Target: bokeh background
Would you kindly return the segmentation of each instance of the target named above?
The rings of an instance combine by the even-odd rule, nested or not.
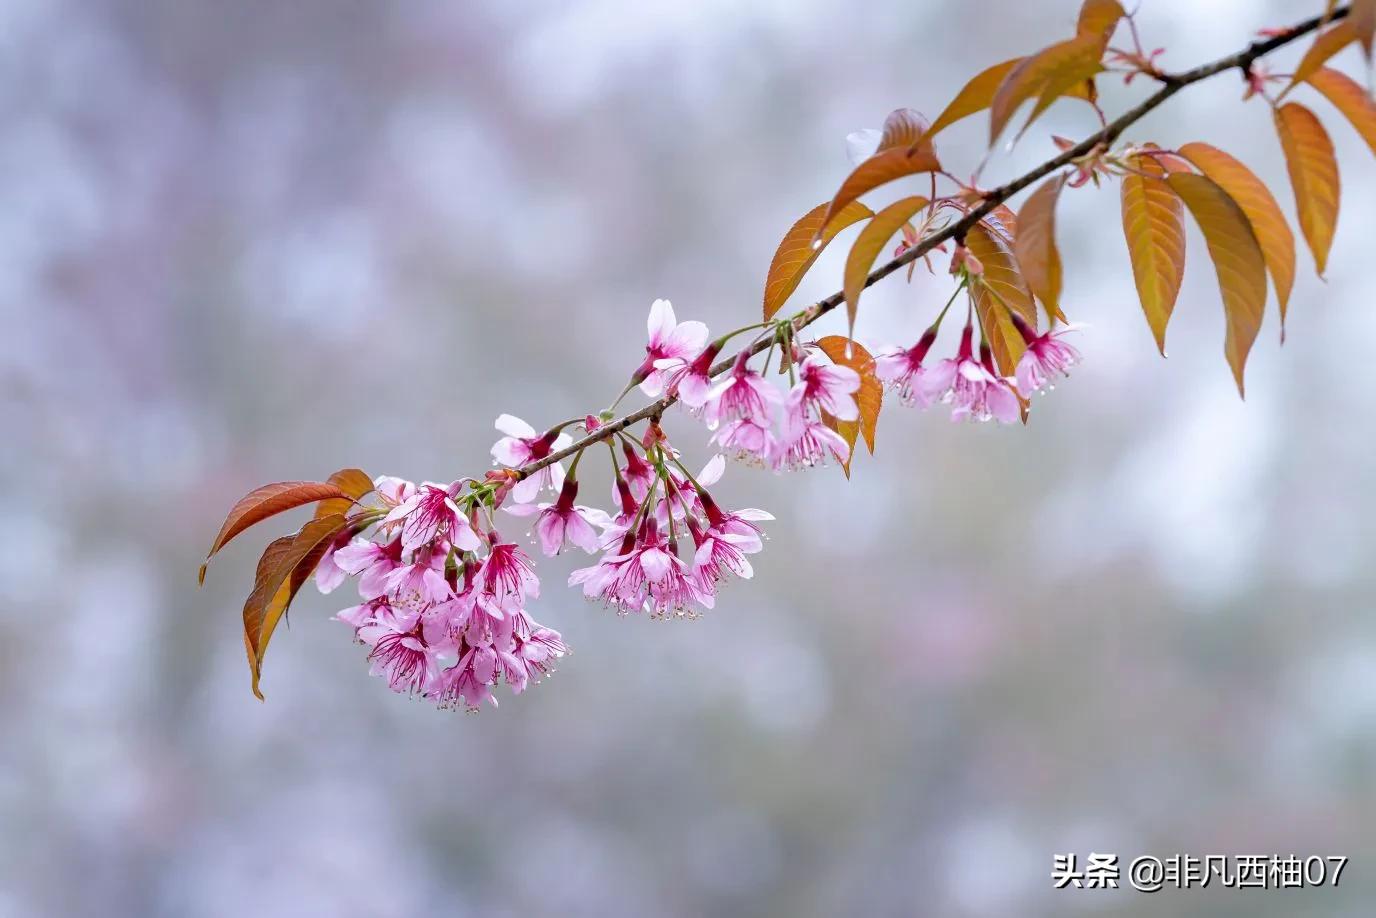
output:
[[[1198,235],[1165,362],[1156,355],[1134,296],[1113,186],[1067,194],[1060,222],[1071,316],[1086,323],[1084,368],[1040,402],[1027,429],[953,426],[939,413],[886,408],[878,457],[861,456],[849,483],[834,469],[787,477],[732,467],[721,493],[779,516],[753,582],[737,584],[695,624],[620,619],[559,585],[578,558],[547,561],[539,614],[575,648],[549,683],[477,716],[441,712],[387,692],[332,614],[345,597],[305,593],[271,648],[262,705],[249,694],[238,620],[257,550],[285,521],[243,535],[195,590],[195,567],[229,504],[262,481],[321,477],[341,466],[440,480],[485,469],[499,411],[546,423],[604,405],[638,359],[648,303],[661,295],[720,330],[752,319],[772,249],[795,217],[827,197],[846,171],[844,136],[904,104],[934,114],[974,70],[1069,35],[1075,3],[878,1],[413,3],[4,0],[0,4],[0,466],[0,916],[627,915],[1368,915],[1373,894],[1376,742],[1376,489],[1371,245],[1376,167],[1352,130],[1315,98],[1339,148],[1347,193],[1328,281],[1314,279],[1304,250],[1285,348],[1270,313],[1239,402],[1221,353],[1222,311]],[[1052,891],[1053,853],[1348,854],[1353,860],[1338,890],[1202,892]],[[1127,139],[1216,142],[1254,166],[1293,207],[1268,113],[1230,74],[1186,92]],[[1139,16],[1145,41],[1179,69],[1238,48],[1257,29],[1311,15],[1315,2],[1147,0]],[[950,281],[922,273],[866,294],[861,340],[911,342],[944,298]],[[1067,102],[984,173],[990,182],[1052,154],[1048,132],[1084,136],[1093,114]],[[985,121],[973,118],[942,137],[944,159],[964,173],[981,157]],[[799,304],[838,286],[840,246],[799,290]],[[676,414],[669,427],[695,467],[709,456],[696,425]],[[1145,91],[1101,81],[1110,112]]]

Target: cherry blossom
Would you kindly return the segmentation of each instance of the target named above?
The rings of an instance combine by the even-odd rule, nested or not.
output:
[[[668,374],[665,370],[655,368],[658,362],[674,358],[683,359],[695,357],[702,351],[709,334],[707,326],[698,320],[678,323],[671,303],[666,298],[653,301],[647,321],[648,340],[645,348],[646,358],[633,377],[644,394],[654,397],[661,395],[665,390]]]
[[[911,348],[891,348],[875,357],[875,376],[896,392],[904,403],[927,407],[931,400],[924,384],[925,369],[923,362],[936,338],[936,331],[929,329]]]
[[[1079,326],[1070,325],[1059,331],[1049,331],[1028,340],[1026,348],[1016,367],[1016,377],[1019,389],[1025,397],[1047,387],[1051,379],[1058,373],[1069,376],[1068,370],[1080,362],[1081,356],[1078,349],[1060,339],[1066,332],[1073,331]]]
[[[597,550],[601,541],[600,531],[610,525],[611,520],[607,513],[597,508],[574,504],[578,486],[574,479],[566,478],[557,501],[538,505],[520,504],[506,507],[507,512],[520,516],[537,514],[534,531],[543,553],[550,558],[560,553],[566,544],[571,544],[590,553]]]
[[[526,421],[509,414],[502,414],[496,419],[495,428],[506,435],[493,444],[491,452],[497,463],[514,468],[543,459],[553,452],[567,447],[572,441],[568,435],[555,429],[540,436]],[[535,500],[542,490],[559,491],[563,484],[565,472],[562,463],[556,462],[542,468],[519,481],[511,490],[512,499],[520,503],[528,503]]]

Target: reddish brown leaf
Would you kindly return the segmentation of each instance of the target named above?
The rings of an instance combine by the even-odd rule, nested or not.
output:
[[[232,507],[199,570],[198,581],[203,583],[208,562],[214,555],[238,534],[255,524],[270,517],[302,505],[332,498],[348,499],[349,495],[336,484],[302,481],[289,481],[265,485],[249,493]]]
[[[1333,69],[1323,68],[1308,77],[1308,82],[1317,89],[1349,120],[1365,141],[1372,151],[1376,155],[1376,103],[1363,87],[1347,75]]]
[[[1053,45],[1017,64],[1007,75],[990,104],[991,120],[990,145],[996,141],[1013,115],[1024,102],[1036,98],[1038,102],[1023,129],[1030,125],[1050,104],[1095,76],[1101,69],[1102,42],[1098,35],[1086,34]]]
[[[1143,310],[1161,353],[1164,357],[1166,330],[1182,283],[1185,260],[1185,235],[1182,203],[1161,178],[1167,172],[1153,157],[1136,156],[1129,163],[1143,174],[1130,173],[1124,176],[1121,189],[1122,219],[1136,285]]]
[[[929,126],[921,114],[910,108],[902,108],[894,111],[885,120],[876,153],[895,148],[911,149],[915,144],[934,155],[929,136]]]
[[[366,473],[357,468],[346,468],[335,472],[327,479],[327,483],[337,486],[345,493],[346,498],[333,498],[322,501],[316,506],[315,518],[320,518],[334,514],[347,515],[354,504],[373,491],[373,483]]]
[[[919,173],[940,171],[939,162],[929,146],[920,143],[916,148],[891,148],[878,153],[859,164],[845,180],[830,204],[823,221],[824,225],[862,195],[876,188],[902,177]],[[814,236],[814,242],[822,238],[819,230]]]
[[[769,268],[764,293],[763,316],[766,321],[774,316],[796,289],[807,271],[834,236],[847,226],[874,215],[869,208],[858,202],[851,202],[828,223],[823,223],[830,204],[821,204],[811,210],[793,225],[780,243]],[[820,245],[814,245],[814,239],[825,226]]]
[[[1352,0],[1348,19],[1352,24],[1353,30],[1369,59],[1373,53],[1373,42],[1376,38],[1376,0]]]
[[[1283,334],[1288,302],[1296,272],[1296,252],[1293,234],[1275,198],[1260,179],[1243,164],[1223,151],[1204,143],[1195,142],[1182,146],[1179,151],[1205,175],[1221,187],[1245,212],[1260,245],[1277,294]]]
[[[883,401],[883,386],[875,375],[873,357],[863,346],[843,336],[834,335],[821,338],[817,342],[818,347],[835,363],[853,368],[861,377],[861,385],[856,394],[856,400],[859,411],[859,421],[840,421],[832,417],[828,424],[846,439],[851,447],[851,454],[843,465],[847,478],[854,453],[854,447],[858,436],[862,434],[870,454],[874,453],[877,424]]]
[[[296,535],[276,539],[267,547],[258,564],[254,586],[243,608],[244,642],[249,655],[252,692],[261,700],[263,696],[259,688],[262,662],[267,645],[277,624],[304,583],[311,575],[331,543],[349,524],[344,516],[335,514],[310,521]]]
[[[1055,208],[1065,181],[1064,176],[1057,176],[1045,182],[1028,198],[1017,218],[1017,233],[1014,243],[1014,253],[1023,276],[1032,292],[1042,301],[1050,319],[1066,321],[1058,301],[1062,286],[1062,266],[1055,240]]]
[[[928,201],[925,197],[915,196],[902,199],[878,212],[861,231],[851,248],[845,265],[843,292],[847,306],[849,332],[852,338],[861,293],[865,288],[869,273],[878,255],[893,235],[899,231],[914,215],[927,206]]]
[[[1034,328],[1037,324],[1036,306],[1031,293],[1023,279],[1011,250],[983,223],[972,228],[966,237],[966,246],[983,265],[983,275],[972,291],[976,311],[1001,375],[1008,376],[1014,375],[1017,363],[1025,349],[1025,344],[1009,313],[1011,307]]]
[[[1275,111],[1275,122],[1284,152],[1295,196],[1300,225],[1314,259],[1317,272],[1323,276],[1339,213],[1340,183],[1338,168],[1331,140],[1316,116],[1306,108],[1295,103],[1287,103]]]
[[[1222,296],[1226,321],[1225,354],[1234,376],[1240,395],[1244,395],[1244,370],[1248,354],[1261,325],[1266,297],[1266,264],[1261,248],[1244,211],[1218,184],[1204,176],[1176,172],[1167,178],[1170,187],[1183,200],[1202,232],[1215,267]]]

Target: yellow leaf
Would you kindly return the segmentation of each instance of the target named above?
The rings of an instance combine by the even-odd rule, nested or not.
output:
[[[859,164],[843,182],[830,204],[823,221],[824,226],[860,196],[875,188],[902,177],[919,173],[940,171],[941,165],[929,146],[920,144],[915,147],[895,147],[877,153]],[[814,241],[821,238],[820,231],[814,235]]]
[[[1248,168],[1230,155],[1206,143],[1195,142],[1183,145],[1179,151],[1205,175],[1221,187],[1241,208],[1246,215],[1259,243],[1277,295],[1283,335],[1288,303],[1296,272],[1296,253],[1294,236],[1276,200],[1264,183]]]
[[[316,519],[334,514],[347,515],[352,506],[373,490],[373,483],[366,473],[357,468],[346,468],[335,472],[327,479],[327,483],[338,487],[347,496],[343,498],[332,498],[322,501],[318,504],[314,515]]]
[[[1322,93],[1352,124],[1376,155],[1376,103],[1363,87],[1345,74],[1329,68],[1323,68],[1308,77],[1308,82]]]
[[[1106,44],[1119,22],[1127,13],[1117,0],[1085,0],[1081,8],[1077,25],[1077,35],[1094,35]]]
[[[883,386],[874,373],[874,361],[870,353],[858,343],[843,336],[833,335],[820,338],[816,344],[834,363],[854,369],[860,376],[861,384],[856,393],[856,400],[859,411],[858,421],[840,421],[831,417],[829,425],[844,437],[852,448],[844,467],[848,478],[850,462],[853,457],[857,433],[862,434],[870,454],[874,452],[878,418],[882,408],[883,396]]]
[[[971,286],[975,309],[1001,375],[1012,376],[1026,344],[1009,315],[1009,308],[1014,310],[1034,328],[1037,324],[1035,302],[1020,273],[1012,251],[987,227],[981,223],[972,228],[966,236],[966,246],[983,265],[984,272],[979,282]]]
[[[812,209],[792,226],[779,245],[770,266],[765,285],[763,305],[763,317],[766,321],[773,317],[796,289],[802,278],[832,238],[847,226],[873,215],[869,208],[858,202],[852,202],[840,211],[830,223],[823,223],[829,204],[824,203]],[[814,240],[822,229],[821,245],[814,245]]]
[[[1166,178],[1171,188],[1182,199],[1201,230],[1215,267],[1223,301],[1226,323],[1225,354],[1234,376],[1240,395],[1244,395],[1244,370],[1248,354],[1261,325],[1266,297],[1266,264],[1261,248],[1244,211],[1216,182],[1204,176],[1175,172]]]
[[[1050,318],[1064,322],[1065,318],[1059,304],[1062,282],[1062,266],[1055,240],[1055,209],[1065,178],[1058,175],[1042,184],[1025,202],[1016,220],[1017,232],[1013,247],[1017,262],[1029,288],[1042,302]]]
[[[973,77],[960,91],[931,125],[925,137],[930,138],[949,125],[989,107],[1000,86],[1011,71],[1024,58],[1015,58],[992,66]]]
[[[1101,69],[1102,44],[1099,35],[1087,34],[1055,44],[1020,62],[1009,72],[990,103],[991,121],[990,145],[996,141],[1012,116],[1023,103],[1035,97],[1039,100],[1024,129],[1052,102],[1096,75]]]
[[[1357,33],[1351,17],[1338,22],[1320,34],[1303,57],[1286,88],[1286,92],[1324,66],[1329,59],[1358,39]]]
[[[1318,275],[1323,275],[1336,226],[1339,211],[1340,179],[1332,142],[1316,116],[1306,108],[1295,103],[1287,103],[1275,111],[1275,122],[1284,152],[1295,196],[1300,225],[1314,258]]]
[[[1181,202],[1164,181],[1165,170],[1151,156],[1132,157],[1130,165],[1143,174],[1130,173],[1124,176],[1121,191],[1122,219],[1136,286],[1143,311],[1161,352],[1164,357],[1166,331],[1182,282],[1185,260],[1185,235]]]
[[[852,338],[861,293],[865,287],[869,273],[879,253],[894,234],[900,230],[917,212],[927,206],[928,199],[918,196],[903,199],[879,211],[861,231],[851,248],[845,265],[843,292],[847,306],[849,334]]]

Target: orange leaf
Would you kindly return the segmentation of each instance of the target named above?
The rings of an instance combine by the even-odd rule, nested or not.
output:
[[[1035,302],[1019,271],[1013,253],[988,227],[981,223],[972,228],[966,236],[966,246],[984,266],[980,282],[972,286],[975,309],[1001,375],[1012,376],[1026,344],[1009,315],[1009,307],[1017,312],[1034,328],[1037,324]]]
[[[973,77],[947,106],[932,124],[925,135],[929,139],[949,125],[989,107],[997,91],[1008,75],[1024,58],[1015,58],[992,66]]]
[[[934,151],[929,138],[930,131],[927,123],[921,114],[910,108],[902,108],[892,112],[885,120],[876,153],[899,147],[909,149],[916,145],[934,155]]]
[[[1194,142],[1183,146],[1178,150],[1205,175],[1221,187],[1242,209],[1249,221],[1260,246],[1277,295],[1283,335],[1288,302],[1295,278],[1296,264],[1295,240],[1284,215],[1274,197],[1262,181],[1247,167],[1227,153],[1206,143]]]
[[[851,452],[844,466],[848,478],[850,462],[853,457],[857,433],[862,434],[870,454],[874,452],[878,418],[882,408],[883,388],[874,371],[874,361],[870,353],[860,344],[839,334],[820,338],[816,344],[834,363],[854,369],[860,376],[861,384],[856,393],[856,400],[859,411],[859,421],[842,421],[832,418],[829,425],[844,437],[851,446]]]
[[[1328,60],[1359,38],[1353,20],[1349,17],[1335,24],[1320,34],[1303,57],[1286,88],[1286,93],[1297,84],[1306,80],[1326,64]]]
[[[1306,108],[1295,103],[1287,103],[1275,111],[1275,119],[1295,196],[1300,225],[1314,258],[1318,275],[1323,276],[1339,213],[1340,179],[1332,142],[1316,116]]]
[[[1024,203],[1016,223],[1018,229],[1013,248],[1019,267],[1031,290],[1042,302],[1050,319],[1065,322],[1065,317],[1060,308],[1059,301],[1062,285],[1062,266],[1055,240],[1055,208],[1065,181],[1064,176],[1057,176],[1042,184]]]
[[[849,334],[852,338],[858,307],[859,298],[867,283],[869,273],[878,255],[890,238],[919,211],[928,205],[928,201],[925,197],[915,196],[902,199],[878,212],[861,231],[851,248],[845,265],[843,292],[847,306]]]
[[[1352,124],[1376,155],[1376,103],[1363,87],[1345,74],[1329,68],[1323,68],[1308,77],[1308,82],[1322,93]]]
[[[1222,187],[1207,177],[1185,173],[1173,173],[1167,179],[1170,187],[1184,202],[1202,231],[1211,257],[1214,262],[1223,301],[1226,323],[1225,354],[1234,376],[1240,395],[1244,395],[1244,369],[1248,354],[1261,325],[1267,292],[1265,258],[1245,212]]]
[[[1165,356],[1166,330],[1182,283],[1185,260],[1185,234],[1181,202],[1162,179],[1166,170],[1150,156],[1133,157],[1130,164],[1144,174],[1130,173],[1124,176],[1121,191],[1123,225],[1140,302],[1161,354]]]
[[[1085,0],[1080,11],[1077,26],[1077,35],[1092,35],[1098,37],[1105,45],[1121,20],[1127,13],[1117,0]]]
[[[249,655],[252,692],[261,700],[263,696],[259,688],[262,662],[267,645],[278,622],[284,614],[300,588],[313,572],[332,542],[349,524],[343,515],[335,514],[310,521],[296,535],[275,539],[263,553],[257,568],[254,586],[243,608],[244,642]]]
[[[860,196],[875,188],[902,177],[918,173],[940,171],[941,165],[929,146],[920,144],[915,148],[891,148],[877,153],[859,164],[845,180],[831,202],[823,222],[823,226]],[[814,236],[814,242],[821,238],[820,229]]]
[[[1373,51],[1373,42],[1376,38],[1376,0],[1352,0],[1349,13],[1348,19],[1352,24],[1353,30],[1361,44],[1368,58],[1371,58]]]
[[[231,509],[199,570],[198,581],[203,584],[207,565],[211,557],[242,531],[267,518],[305,504],[333,498],[349,500],[349,495],[336,484],[304,481],[289,481],[269,484],[256,489],[238,501]]]
[[[991,113],[990,145],[995,142],[1013,115],[1024,102],[1037,96],[1037,104],[1024,129],[1054,101],[1096,75],[1101,69],[1102,42],[1099,36],[1088,34],[1057,43],[1018,63],[1009,73],[998,89],[990,105]]]
[[[357,468],[345,468],[334,473],[327,479],[327,483],[337,486],[345,493],[346,498],[331,498],[323,501],[318,504],[314,515],[316,519],[333,514],[347,515],[351,507],[373,490],[373,483],[366,473]]]
[[[779,245],[769,268],[764,293],[763,317],[766,321],[774,316],[797,287],[826,244],[845,227],[873,215],[869,208],[857,202],[851,202],[829,224],[824,222],[829,205],[824,203],[812,209],[792,226]],[[813,241],[825,226],[820,245],[814,246]]]

